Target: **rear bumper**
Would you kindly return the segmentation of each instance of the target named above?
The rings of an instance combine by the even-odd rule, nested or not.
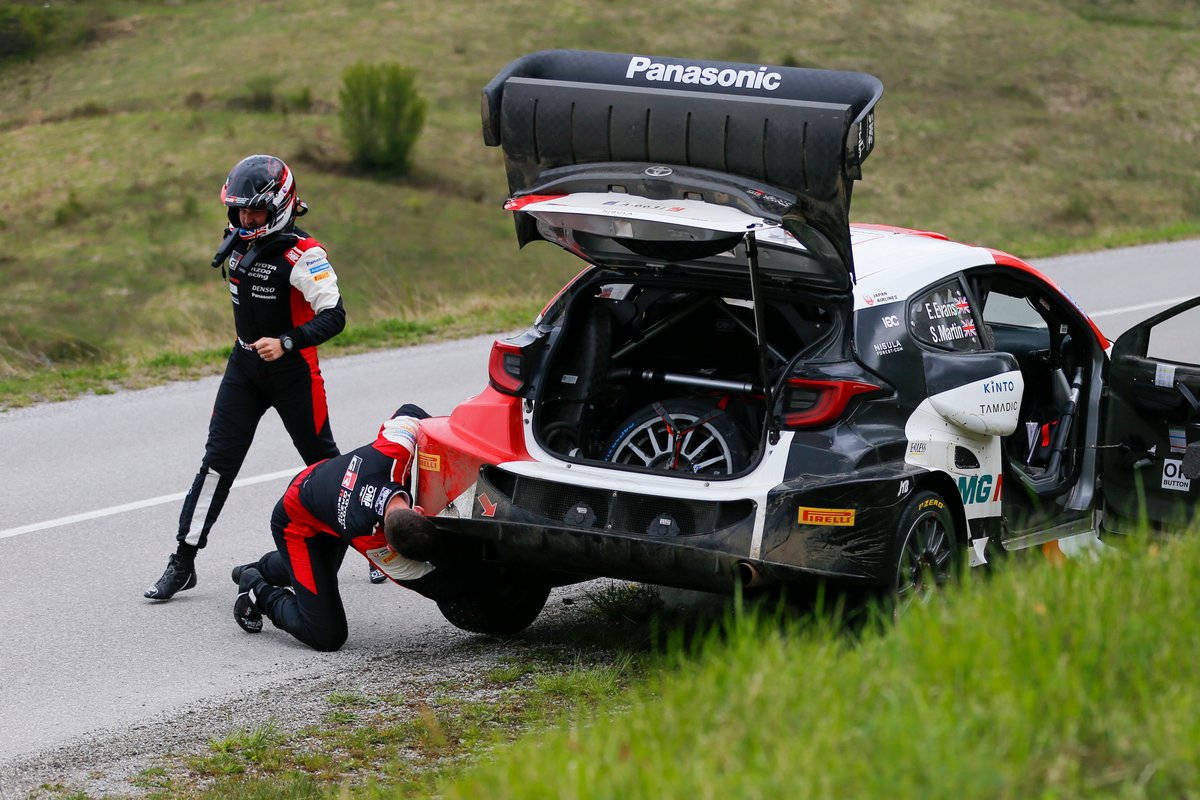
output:
[[[748,563],[764,582],[794,583],[825,579],[856,583],[877,583],[884,580],[890,563],[895,514],[896,483],[889,477],[777,488],[767,498],[760,558],[750,557],[759,505],[750,499],[721,502],[686,500],[595,489],[516,476],[494,467],[483,467],[477,486],[472,518],[440,517],[434,519],[449,545],[460,557],[482,558],[531,571],[570,576],[580,580],[601,576],[692,589],[729,592],[736,584],[740,564]],[[854,509],[854,525],[801,522],[802,508]]]

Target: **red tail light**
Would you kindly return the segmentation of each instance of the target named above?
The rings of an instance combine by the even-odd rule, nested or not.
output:
[[[840,418],[853,398],[858,395],[881,391],[882,387],[872,384],[850,380],[819,380],[796,378],[788,378],[784,388],[781,406],[781,424],[787,428],[809,428],[826,426]]]
[[[525,385],[525,359],[521,348],[514,344],[500,340],[496,340],[490,353],[489,364],[489,376],[491,385],[498,391],[511,395],[518,395]]]

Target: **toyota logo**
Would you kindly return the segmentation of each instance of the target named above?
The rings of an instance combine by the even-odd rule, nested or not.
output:
[[[651,177],[665,177],[673,174],[673,169],[665,166],[653,166],[644,170],[644,174]]]

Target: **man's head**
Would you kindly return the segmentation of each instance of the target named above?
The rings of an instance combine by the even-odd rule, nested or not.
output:
[[[229,220],[243,240],[259,239],[291,228],[296,217],[306,212],[307,208],[298,198],[293,174],[281,159],[268,155],[251,155],[238,162],[229,173],[221,192],[222,203],[228,208]]]
[[[434,557],[437,532],[437,527],[422,514],[407,507],[400,497],[395,502],[390,503],[384,519],[384,532],[386,541],[391,548],[407,558],[418,561],[429,561]]]

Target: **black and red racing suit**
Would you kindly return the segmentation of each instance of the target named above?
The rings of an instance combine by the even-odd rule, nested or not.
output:
[[[336,275],[320,242],[296,228],[255,243],[237,241],[224,265],[232,298],[236,340],[215,400],[202,464],[185,499],[181,513],[177,538],[179,544],[203,549],[252,442],[258,423],[268,408],[275,408],[301,457],[307,465],[339,454],[330,428],[324,383],[318,361],[317,346],[339,333],[345,327],[345,314]],[[251,346],[258,338],[291,336],[295,348],[275,361],[265,362]]]
[[[347,549],[353,547],[397,583],[437,600],[460,596],[471,578],[461,571],[438,569],[429,563],[407,559],[388,547],[382,527],[388,503],[400,492],[411,506],[408,488],[419,418],[429,416],[416,406],[404,405],[382,426],[374,442],[305,469],[291,483],[273,511],[271,526],[276,549],[263,556],[256,565],[265,580],[274,586],[258,592],[257,606],[276,626],[319,651],[337,651],[348,636],[347,620],[340,595],[337,574]]]

